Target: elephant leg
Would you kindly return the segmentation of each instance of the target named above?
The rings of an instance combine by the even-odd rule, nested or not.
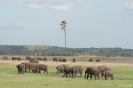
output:
[[[89,76],[89,73],[87,73],[87,80]]]
[[[71,74],[70,72],[69,75],[69,79],[71,75]]]
[[[91,73],[90,78],[92,81],[92,75]]]
[[[103,80],[103,76],[101,72],[102,81]]]
[[[67,72],[66,74],[66,79],[67,77]]]
[[[105,74],[105,80],[107,80],[107,76]]]
[[[100,78],[99,75],[97,76],[99,81]]]
[[[41,73],[41,70],[39,68],[39,73]]]
[[[24,69],[22,69],[22,74],[24,74]]]

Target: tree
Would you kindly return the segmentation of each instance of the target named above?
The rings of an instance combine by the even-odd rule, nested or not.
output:
[[[67,22],[64,20],[63,20],[60,25],[61,25],[61,29],[64,30],[65,36],[65,46],[66,58],[68,62],[67,56],[66,45],[66,30]]]

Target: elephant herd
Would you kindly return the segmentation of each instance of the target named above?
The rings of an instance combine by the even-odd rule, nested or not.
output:
[[[37,59],[35,60],[42,61],[47,61],[47,58],[45,57],[34,57],[26,56],[26,60]]]
[[[63,65],[59,65],[55,68],[57,69],[57,74],[63,73],[63,78],[65,75],[67,79],[67,75],[69,74],[69,78],[72,74],[72,77],[76,77],[78,73],[79,74],[80,74],[81,77],[83,72],[83,67],[79,65],[73,66],[72,67],[66,64],[61,64]]]
[[[85,78],[88,79],[89,75],[91,80],[92,78],[92,76],[93,74],[96,80],[98,77],[98,81],[100,78],[100,74],[101,74],[102,80],[104,75],[106,81],[108,78],[109,77],[111,77],[112,81],[114,78],[114,73],[112,72],[111,71],[110,67],[107,65],[102,65],[97,67],[95,66],[91,66],[86,68],[85,71]],[[86,75],[87,75],[87,76],[86,77]]]
[[[53,57],[53,62],[67,62],[67,59],[61,58],[57,59],[59,58]]]
[[[22,74],[20,73],[24,74],[24,72],[31,72],[32,71],[34,73],[41,73],[41,70],[43,70],[45,74],[46,71],[48,75],[48,65],[41,64],[29,62],[25,62],[27,63],[23,63],[19,64],[16,66],[18,70],[18,74]]]
[[[112,72],[111,71],[110,67],[107,65],[103,65],[95,67],[97,66],[92,66],[86,67],[84,70],[83,68],[81,65],[70,66],[66,64],[62,64],[55,67],[56,71],[57,69],[57,74],[58,76],[61,72],[63,74],[62,77],[64,77],[64,75],[67,79],[68,75],[73,78],[77,76],[77,74],[80,74],[80,77],[82,77],[83,70],[85,74],[85,77],[83,78],[88,79],[90,76],[91,81],[93,76],[94,76],[95,80],[98,79],[99,81],[100,77],[101,74],[102,80],[104,76],[105,80],[109,80],[108,79],[109,76],[113,81],[114,77],[114,73]],[[30,62],[27,62],[19,64],[15,67],[17,67],[18,73],[19,74],[24,74],[26,72],[41,73],[41,70],[44,71],[44,75],[46,71],[47,75],[48,73],[48,65],[36,63]]]
[[[97,77],[99,81],[100,78],[100,73],[102,78],[102,80],[104,76],[106,81],[108,78],[109,77],[111,77],[112,81],[114,78],[114,73],[112,72],[111,71],[110,67],[107,65],[102,65],[97,67],[95,66],[86,67],[85,72],[85,79],[88,79],[89,76],[92,81],[92,76],[94,76],[96,81]],[[83,67],[79,65],[73,66],[71,67],[66,64],[61,64],[63,65],[59,65],[55,68],[57,69],[57,74],[63,73],[63,77],[66,76],[66,78],[69,73],[69,78],[71,76],[72,77],[76,77],[78,73],[79,75],[80,73],[80,78],[82,75],[83,71]]]

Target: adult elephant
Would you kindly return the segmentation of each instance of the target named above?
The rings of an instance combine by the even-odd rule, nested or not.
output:
[[[74,59],[73,57],[72,62],[74,62],[75,64],[76,60],[75,57]]]
[[[105,71],[103,72],[102,73],[102,74],[105,78],[105,80],[108,80],[108,76],[109,78],[110,76],[112,81],[114,78],[114,73],[110,71]]]
[[[63,59],[61,58],[60,57],[58,61],[60,62],[63,62]]]
[[[39,60],[37,59],[32,58],[31,60],[30,58],[30,62],[35,63],[39,63]]]
[[[72,69],[72,77],[76,77],[78,73],[79,75],[80,73],[80,77],[82,77],[83,69],[83,67],[79,65],[75,65],[77,66],[73,66]]]
[[[64,66],[60,65],[59,64],[56,68],[57,70],[57,74],[64,73]]]
[[[100,60],[98,59],[96,59],[96,62],[100,62]]]
[[[57,62],[59,60],[55,57],[53,57],[53,62]]]
[[[98,66],[97,69],[100,70],[102,79],[103,79],[103,77],[102,72],[106,71],[110,71],[112,69],[107,65],[100,65],[102,66]]]
[[[96,76],[95,77],[95,81],[96,80],[98,76],[98,81],[99,79],[100,70],[99,70],[94,66],[90,66],[92,67],[87,67],[85,71],[85,78],[89,79],[88,78],[90,74],[90,78],[92,81],[92,75]],[[87,78],[86,76],[87,73]]]
[[[66,62],[68,60],[64,59],[63,58],[63,62]]]
[[[48,65],[41,64],[37,64],[39,65],[36,65],[35,69],[35,73],[39,72],[40,74],[42,69],[44,71],[44,75],[46,71],[48,75]]]
[[[72,67],[68,66],[65,66],[64,69],[64,75],[62,76],[63,78],[66,74],[66,79],[68,74],[69,74],[69,78],[71,76],[72,72]]]
[[[93,62],[93,59],[89,59],[89,62]]]
[[[35,72],[35,68],[37,64],[38,63],[36,63],[27,62],[23,64],[25,64],[25,71],[26,73],[28,69],[30,71],[28,71],[29,73],[32,69],[32,72]]]
[[[43,61],[47,61],[47,58],[45,57],[44,56]]]
[[[20,73],[24,74],[25,69],[25,65],[26,64],[22,63],[20,64],[19,64],[16,66],[18,70],[18,74],[22,74]]]

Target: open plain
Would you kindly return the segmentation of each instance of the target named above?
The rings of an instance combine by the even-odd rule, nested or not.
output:
[[[29,62],[25,60],[18,61],[14,61],[10,59],[8,60],[0,60],[0,88],[133,88],[133,63],[132,58],[119,58],[113,59],[107,58],[101,59],[101,62],[91,62],[87,61],[87,59],[80,58],[75,62],[77,63],[72,63],[71,60],[68,62],[53,62],[51,59],[45,62],[43,61],[39,61],[40,64],[44,64],[48,65],[48,74],[44,74],[44,73],[42,70],[40,74],[38,73],[27,72],[23,74],[18,74],[17,70],[16,65],[21,63],[24,62]],[[84,79],[84,71],[81,78],[78,74],[78,76],[74,78],[69,77],[67,78],[61,76],[64,74],[59,74],[58,76],[56,72],[57,72],[55,67],[61,64],[67,64],[71,66],[80,65],[82,65],[84,69],[87,67],[91,66],[108,65],[111,67],[111,71],[114,73],[114,80],[110,80],[110,78],[107,80],[102,80],[100,77],[100,80],[96,80],[95,81],[94,76],[92,80],[88,79]]]

